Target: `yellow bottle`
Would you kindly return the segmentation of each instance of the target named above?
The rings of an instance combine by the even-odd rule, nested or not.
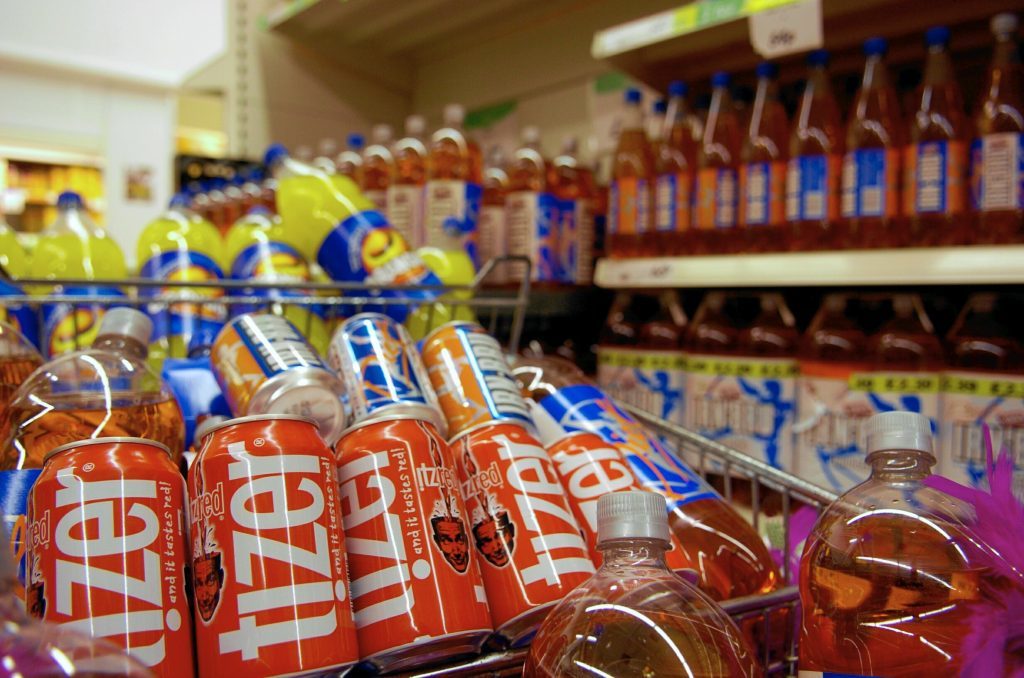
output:
[[[5,221],[2,214],[0,214],[0,266],[7,275],[14,278],[25,277],[29,269],[29,256],[18,240],[16,233]]]

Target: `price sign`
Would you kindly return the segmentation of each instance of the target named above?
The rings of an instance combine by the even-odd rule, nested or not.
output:
[[[818,48],[823,46],[823,33],[821,0],[802,0],[795,3],[753,14],[749,18],[750,41],[755,51],[765,58],[769,59]]]

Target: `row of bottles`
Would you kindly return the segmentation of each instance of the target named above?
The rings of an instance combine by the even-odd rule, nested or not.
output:
[[[1012,307],[992,294],[972,295],[943,341],[937,336],[919,297],[911,294],[827,295],[808,327],[801,334],[782,296],[709,292],[689,321],[675,291],[664,291],[657,297],[657,310],[652,313],[650,299],[631,300],[627,293],[617,294],[598,345],[598,382],[617,397],[832,490],[844,490],[866,477],[864,423],[874,413],[895,410],[919,411],[933,421],[941,446],[941,473],[972,486],[983,482],[985,469],[981,443],[983,423],[991,428],[997,445],[1005,445],[1015,456],[1024,441],[1024,380],[1019,373],[1024,360],[1023,338],[1012,328]]]
[[[973,123],[967,117],[949,53],[950,30],[935,26],[925,34],[927,52],[921,85],[914,96],[915,110],[904,119],[885,61],[888,43],[880,37],[864,42],[865,68],[844,129],[828,73],[828,53],[820,49],[807,56],[807,80],[797,109],[790,120],[780,99],[776,67],[769,62],[758,65],[756,92],[746,120],[741,119],[731,98],[729,73],[714,74],[710,107],[704,121],[687,109],[685,84],[672,83],[667,104],[656,103],[649,126],[645,127],[639,91],[626,92],[627,111],[615,157],[609,216],[609,247],[611,256],[704,254],[788,250],[842,249],[1020,242],[1024,237],[1024,193],[1020,189],[1023,174],[1018,159],[1024,132],[1024,78],[1016,45],[1017,19],[1013,14],[999,14],[990,21],[995,49]]]

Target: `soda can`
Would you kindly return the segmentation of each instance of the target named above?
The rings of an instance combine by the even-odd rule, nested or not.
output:
[[[187,553],[183,531],[185,487],[165,445],[140,438],[97,438],[62,445],[49,452],[29,499],[26,604],[29,613],[65,628],[107,639],[121,646],[160,677],[193,676],[191,621],[186,593]]]
[[[477,558],[469,545],[469,517],[460,492],[450,448],[431,421],[399,416],[359,424],[348,431],[335,447],[341,493],[341,510],[345,531],[354,615],[362,658],[382,671],[401,671],[476,652],[492,631],[491,619]]]
[[[438,328],[425,337],[422,348],[422,357],[441,408],[448,422],[448,435],[453,438],[476,426],[497,421],[511,422],[533,429],[531,416],[499,343],[478,324],[465,321],[453,321]]]
[[[388,415],[406,414],[431,421],[443,434],[447,428],[419,353],[407,329],[384,314],[376,313],[361,313],[344,321],[332,339],[328,356],[330,364],[342,378],[353,415],[353,424]]]
[[[359,660],[346,577],[344,544],[334,458],[312,420],[292,415],[262,415],[230,420],[208,432],[188,474],[196,644],[200,674],[208,676],[266,676],[338,670]]]
[[[541,444],[523,426],[505,422],[492,422],[469,430],[455,440],[452,445],[458,468],[462,494],[469,512],[475,548],[482,558],[480,565],[495,630],[515,648],[529,641],[551,607],[594,572],[594,567],[553,464]]]
[[[269,314],[244,314],[229,322],[216,338],[211,353],[211,363],[230,410],[236,416],[277,413],[302,415],[316,421],[325,440],[332,444],[346,427],[345,409],[341,399],[343,387],[339,379],[296,328],[286,318]]]

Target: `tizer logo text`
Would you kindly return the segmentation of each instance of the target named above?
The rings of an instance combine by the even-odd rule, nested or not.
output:
[[[189,504],[189,515],[194,519],[207,520],[216,516],[218,517],[223,515],[225,510],[224,499],[224,490],[223,483],[218,483],[210,492],[203,492],[190,499]]]
[[[556,453],[553,458],[566,490],[575,501],[580,511],[584,515],[591,533],[597,531],[597,500],[604,494],[632,489],[637,486],[636,480],[628,465],[623,459],[619,451],[609,446],[595,449],[571,446]]]

